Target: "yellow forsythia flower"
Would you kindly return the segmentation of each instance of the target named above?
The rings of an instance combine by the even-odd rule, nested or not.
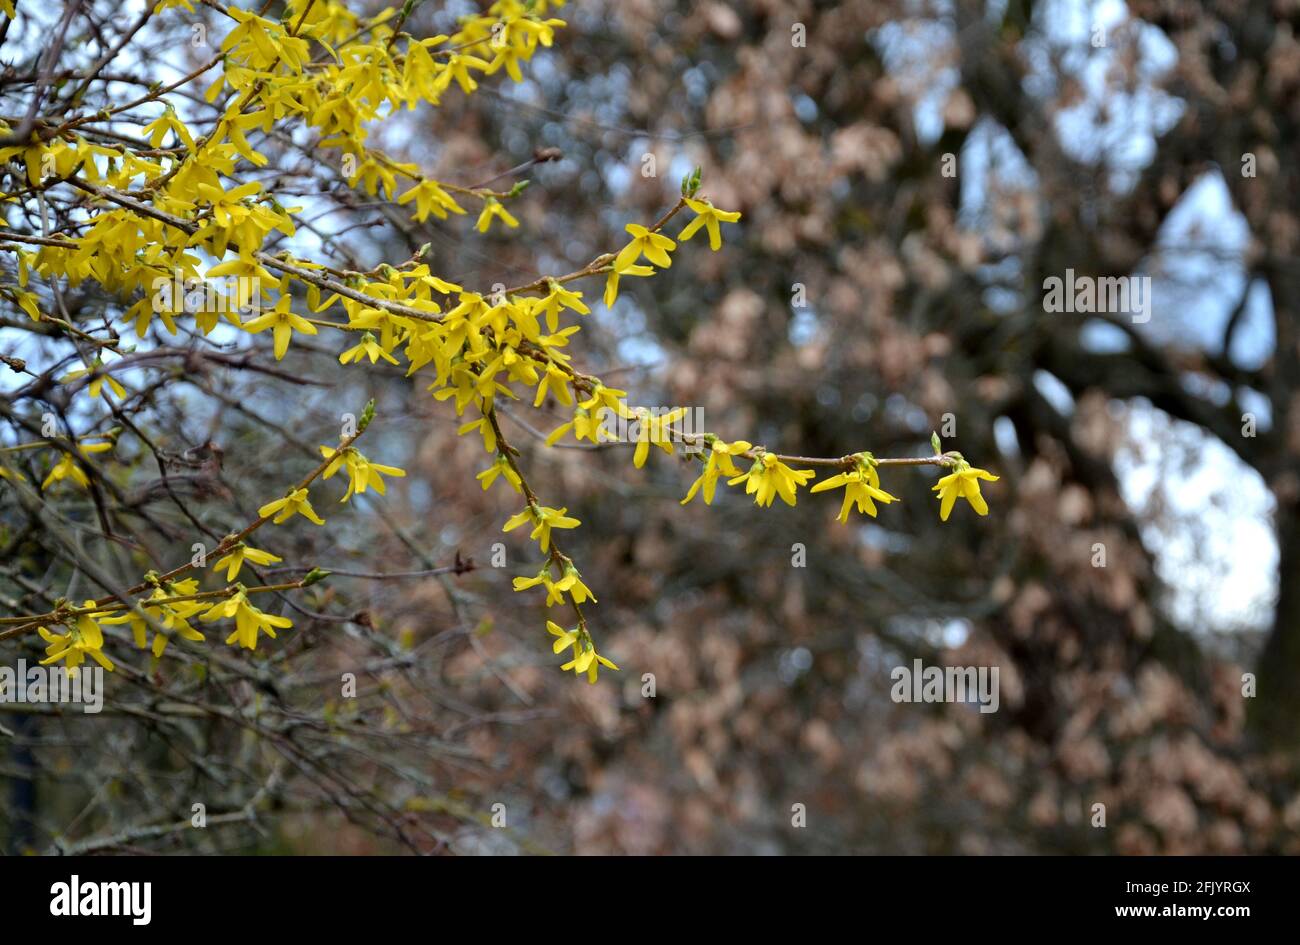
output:
[[[746,441],[736,441],[729,444],[715,438],[709,441],[710,450],[704,471],[692,484],[685,498],[681,502],[682,506],[689,503],[701,489],[705,504],[711,504],[715,492],[717,480],[722,476],[735,477],[743,475],[735,465],[732,457],[744,453],[752,448],[752,444]]]
[[[567,508],[556,509],[548,507],[531,505],[508,520],[502,530],[507,532],[529,521],[534,522],[534,528],[529,537],[538,541],[541,551],[548,552],[550,545],[550,533],[552,528],[571,529],[581,524],[579,520],[566,516]]]
[[[354,360],[360,362],[363,358],[368,357],[372,365],[382,358],[394,365],[399,365],[398,360],[382,348],[371,332],[365,332],[360,343],[339,355],[339,363],[347,364]]]
[[[218,572],[223,568],[227,570],[226,578],[227,582],[234,582],[246,560],[258,565],[265,565],[282,562],[282,558],[271,553],[251,547],[240,541],[225,555],[216,562],[213,567]]]
[[[845,486],[845,494],[838,520],[847,523],[850,510],[855,503],[859,511],[874,517],[877,513],[875,501],[887,504],[897,501],[895,497],[883,491],[880,487],[879,477],[872,458],[867,454],[857,454],[855,468],[819,482],[810,489],[810,493],[817,493],[841,486]]]
[[[60,660],[64,661],[70,675],[75,675],[88,655],[107,671],[114,670],[114,664],[102,653],[103,639],[102,630],[92,615],[84,614],[76,617],[64,634],[55,634],[43,627],[38,628],[38,632],[49,645],[46,649],[47,657],[41,661],[41,665],[48,665]],[[83,606],[92,609],[97,603],[93,600],[86,600]]]
[[[597,680],[598,667],[602,665],[617,671],[619,667],[607,658],[597,653],[589,635],[583,628],[565,629],[554,622],[547,620],[547,631],[558,638],[553,644],[553,652],[559,654],[567,648],[572,648],[574,658],[560,667],[564,671],[572,670],[578,675],[587,674],[589,683],[594,684]]]
[[[405,205],[413,200],[417,203],[414,218],[417,222],[422,222],[431,214],[441,220],[447,219],[448,212],[462,214],[466,212],[436,181],[427,179],[420,182],[397,198],[398,205]]]
[[[625,268],[634,263],[643,255],[652,263],[662,268],[667,268],[671,266],[669,251],[675,249],[677,244],[670,238],[651,231],[647,227],[636,224],[626,224],[625,229],[634,238],[615,258],[615,268]]]
[[[574,649],[576,654],[579,635],[577,630],[566,630],[548,619],[547,624],[547,631],[558,638],[553,644],[553,652],[558,655],[571,645]]]
[[[607,658],[597,653],[590,637],[584,634],[579,641],[574,643],[575,655],[574,659],[562,665],[561,670],[566,671],[572,669],[576,675],[587,674],[589,683],[593,684],[597,681],[598,667],[602,665],[617,671],[619,667]]]
[[[505,455],[498,454],[496,461],[489,467],[477,474],[476,478],[481,482],[484,492],[501,476],[516,492],[522,494],[521,482],[518,476],[511,467]]]
[[[94,373],[95,374],[90,381],[88,387],[89,393],[92,398],[99,398],[103,385],[107,384],[119,399],[124,399],[127,393],[125,388],[110,374],[103,370],[103,362],[97,359],[91,368],[76,370],[68,373],[60,379],[60,383],[66,384],[78,378]]]
[[[583,583],[579,571],[571,564],[566,564],[564,577],[553,585],[557,592],[568,592],[574,603],[581,604],[589,600],[596,602],[597,600],[588,587]],[[558,602],[564,601],[561,596]],[[548,599],[548,606],[552,603]]]
[[[988,515],[988,507],[980,492],[979,480],[996,481],[1000,478],[989,473],[983,469],[972,467],[964,460],[959,460],[955,471],[940,479],[931,489],[939,493],[938,497],[941,501],[940,516],[942,521],[946,521],[958,496],[965,498],[980,516]]]
[[[754,494],[756,504],[766,507],[771,505],[778,495],[787,505],[794,506],[796,502],[796,490],[814,476],[813,470],[794,470],[778,460],[774,454],[764,452],[748,471],[728,481],[729,486],[746,481],[746,494]]]
[[[325,525],[324,521],[317,514],[311,505],[306,488],[294,490],[283,498],[265,504],[259,510],[259,516],[263,518],[272,518],[273,524],[281,524],[295,514],[299,514],[318,525]]]
[[[690,240],[702,226],[707,229],[711,251],[717,251],[722,244],[719,222],[737,222],[741,217],[741,213],[717,210],[709,202],[687,198],[685,202],[698,215],[678,235],[682,241]]]
[[[237,643],[244,648],[255,651],[260,632],[272,638],[276,638],[275,628],[287,628],[292,626],[292,621],[288,618],[267,614],[259,610],[249,602],[245,590],[241,589],[230,597],[211,606],[200,618],[204,622],[212,622],[234,616],[237,628],[225,639],[227,644]]]
[[[53,468],[41,485],[43,491],[53,483],[68,477],[84,489],[89,487],[89,479],[76,461],[75,457],[70,453],[64,452],[59,461]],[[112,442],[82,444],[77,447],[82,455],[103,452],[112,448]]]
[[[396,477],[405,477],[406,472],[399,468],[371,462],[352,446],[340,451],[327,446],[320,446],[321,456],[330,461],[323,474],[322,479],[329,479],[338,471],[341,465],[345,465],[349,476],[349,487],[340,502],[346,502],[354,493],[361,494],[372,488],[381,495],[386,495],[386,486],[380,474]]]
[[[272,310],[243,324],[243,328],[250,333],[256,334],[268,328],[272,330],[274,342],[274,355],[277,360],[281,360],[287,351],[292,334],[295,331],[310,335],[317,335],[317,329],[314,325],[292,312],[290,308],[290,296],[283,294]]]
[[[637,444],[633,457],[634,465],[638,469],[643,466],[647,458],[651,443],[669,454],[673,453],[671,424],[684,417],[688,410],[682,406],[660,414],[653,414],[644,408],[638,408],[634,414],[637,427],[634,438]]]
[[[497,198],[488,197],[485,202],[476,224],[476,228],[479,232],[487,233],[493,219],[499,219],[510,228],[517,228],[519,224],[517,219],[509,213]]]
[[[146,617],[150,618],[166,632],[155,633],[151,652],[156,657],[161,657],[170,640],[170,634],[174,632],[186,639],[197,642],[204,642],[204,636],[189,624],[188,618],[205,609],[206,603],[199,601],[185,601],[147,606],[150,601],[176,596],[194,595],[198,589],[198,580],[184,579],[161,586],[156,586],[151,598],[146,598],[137,609],[126,611],[116,616],[100,618],[100,622],[107,625],[126,623],[130,625],[136,646],[141,649],[146,648],[150,624]]]
[[[547,590],[547,606],[557,603],[563,604],[564,600],[563,595],[557,588],[551,576],[549,563],[532,578],[522,577],[513,578],[513,588],[517,592],[529,589],[540,584]]]

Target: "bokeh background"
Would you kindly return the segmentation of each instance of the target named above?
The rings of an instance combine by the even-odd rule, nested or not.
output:
[[[202,363],[150,403],[150,426],[176,452],[199,450],[192,503],[215,528],[245,520],[334,437],[338,411],[378,400],[366,454],[409,470],[382,501],[360,498],[329,532],[287,531],[292,560],[389,578],[336,577],[285,610],[298,624],[283,644],[213,663],[198,649],[111,681],[109,710],[94,718],[4,714],[0,832],[19,850],[82,842],[92,849],[231,852],[918,853],[1300,853],[1296,755],[1300,662],[1300,259],[1300,3],[1290,0],[1076,2],[675,2],[579,0],[553,13],[569,23],[515,85],[496,75],[472,97],[393,118],[371,142],[445,180],[472,185],[558,148],[513,207],[522,227],[481,236],[464,219],[418,225],[344,185],[298,141],[262,176],[308,208],[298,244],[365,269],[430,244],[436,273],[484,288],[572,270],[621,244],[623,223],[657,219],[695,165],[714,204],[744,212],[717,254],[693,240],[656,279],[627,281],[613,312],[597,304],[572,348],[576,366],[627,389],[634,404],[702,407],[707,429],[802,455],[926,455],[931,431],[993,473],[987,519],[964,507],[939,523],[931,470],[891,470],[885,486],[903,501],[841,526],[832,495],[758,510],[739,493],[681,507],[692,469],[659,453],[638,472],[626,447],[546,449],[560,410],[511,407],[504,419],[537,491],[584,522],[565,543],[601,602],[588,612],[601,647],[623,668],[589,687],[559,673],[542,630],[546,608],[509,582],[537,569],[524,535],[499,533],[514,505],[474,481],[485,455],[449,410],[396,369],[338,372],[332,339],[294,347],[283,378]],[[1001,709],[893,703],[890,670],[913,661],[1000,667]],[[1044,312],[1043,282],[1069,269],[1083,276],[1150,276],[1152,318]],[[2,585],[11,599],[76,580],[7,507]],[[161,31],[137,67],[179,77],[206,55]],[[417,35],[445,32],[469,4],[423,2],[406,28]],[[228,819],[203,831],[144,831],[188,817],[193,801]],[[400,578],[459,556],[477,565],[466,573]],[[138,576],[141,562],[110,548],[104,566]],[[168,690],[206,708],[195,715],[168,711]],[[359,675],[360,698],[339,698],[342,672]],[[184,523],[180,512],[145,492],[159,519]],[[129,484],[142,489],[157,472],[142,459]],[[505,543],[507,567],[491,567],[494,542]],[[503,803],[507,830],[484,822]]]

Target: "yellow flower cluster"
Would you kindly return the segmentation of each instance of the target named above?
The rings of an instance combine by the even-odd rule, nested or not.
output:
[[[40,661],[43,666],[62,661],[71,675],[75,675],[88,656],[109,672],[114,669],[114,664],[102,651],[104,633],[91,614],[80,614],[68,620],[63,633],[54,633],[43,626],[39,628],[39,635],[49,644],[46,649],[46,658]],[[86,607],[95,607],[95,600],[85,601]]]
[[[571,647],[573,658],[561,666],[562,671],[572,670],[576,675],[587,675],[589,683],[596,683],[599,666],[603,666],[617,671],[619,667],[605,657],[597,653],[589,634],[582,628],[565,629],[551,621],[547,621],[548,632],[557,637],[553,645],[553,651],[558,654]]]
[[[104,637],[101,625],[129,625],[138,648],[150,648],[154,657],[160,659],[173,636],[200,643],[206,639],[189,621],[196,616],[204,623],[233,618],[236,626],[225,641],[253,651],[261,634],[275,638],[275,631],[293,626],[289,618],[265,613],[251,603],[248,593],[273,587],[246,588],[242,583],[218,592],[200,592],[197,578],[166,580],[150,574],[145,581],[154,591],[125,608],[108,601],[87,600],[79,612],[62,617],[63,611],[54,611],[66,628],[64,633],[53,633],[44,626],[37,628],[48,644],[46,664],[62,660],[73,671],[89,656],[110,672],[115,666],[103,653]],[[341,470],[346,470],[350,481],[342,502],[370,488],[382,494],[386,489],[381,475],[402,477],[405,470],[368,461],[353,445],[340,448],[320,447],[324,461],[315,474],[326,480]],[[281,562],[282,557],[250,545],[233,535],[219,546],[223,552],[213,564],[214,571],[224,571],[227,582],[234,582],[247,562],[260,566]],[[298,514],[319,525],[325,524],[311,505],[306,485],[291,489],[286,496],[261,507],[258,520],[246,532],[267,521],[278,525]],[[84,476],[74,464],[69,477]],[[577,579],[562,585],[565,591],[573,587]],[[305,586],[313,581],[306,579],[290,586]],[[151,647],[147,639],[151,628],[155,631]]]
[[[204,636],[189,624],[189,618],[205,610],[207,605],[199,600],[187,600],[171,601],[172,598],[190,597],[198,592],[198,580],[184,579],[165,584],[158,582],[152,595],[139,601],[137,609],[127,610],[115,616],[101,617],[99,622],[106,625],[127,624],[131,627],[136,647],[146,649],[149,627],[157,628],[151,651],[155,657],[161,657],[174,633],[189,641],[204,642]]]
[[[629,241],[580,270],[487,295],[433,273],[420,252],[400,266],[382,265],[366,273],[334,269],[286,251],[268,252],[268,240],[294,236],[299,208],[284,206],[246,171],[265,166],[277,131],[300,126],[317,137],[341,181],[409,209],[415,221],[449,220],[477,207],[476,231],[520,226],[508,207],[526,181],[503,193],[440,182],[368,145],[369,126],[400,110],[437,105],[453,88],[470,95],[482,79],[502,72],[517,83],[536,51],[551,45],[562,22],[546,16],[559,0],[499,0],[448,35],[414,37],[403,31],[410,5],[365,19],[337,0],[289,0],[281,21],[231,6],[213,5],[230,20],[205,97],[221,114],[206,135],[196,134],[162,87],[122,110],[153,108],[140,133],[149,148],[87,140],[75,120],[58,135],[0,148],[0,161],[20,161],[31,188],[70,186],[88,201],[89,214],[73,235],[35,241],[37,250],[17,249],[18,285],[0,288],[35,321],[45,317],[27,286],[31,274],[76,285],[89,280],[122,297],[125,322],[142,338],[158,323],[173,336],[185,316],[205,335],[222,321],[252,336],[269,333],[272,356],[283,360],[302,337],[337,331],[339,364],[363,368],[383,362],[423,376],[430,394],[467,418],[458,433],[477,436],[492,459],[478,477],[484,491],[501,481],[526,501],[502,530],[527,526],[545,561],[534,576],[514,578],[515,590],[543,588],[547,605],[571,604],[578,622],[570,630],[548,621],[557,653],[572,651],[562,668],[595,681],[598,667],[618,668],[597,652],[581,606],[597,600],[553,534],[580,526],[565,507],[545,506],[530,488],[498,423],[498,403],[530,399],[535,408],[553,402],[567,417],[544,439],[552,447],[567,437],[594,445],[612,441],[606,417],[627,422],[634,466],[642,469],[654,447],[670,455],[686,442],[704,467],[682,501],[712,503],[720,479],[769,508],[778,498],[791,507],[815,474],[800,461],[752,444],[679,430],[686,408],[657,413],[627,407],[626,393],[575,369],[569,347],[591,305],[574,281],[604,277],[604,305],[615,307],[624,277],[648,278],[670,268],[679,246],[703,231],[713,252],[721,251],[723,227],[742,218],[701,196],[699,169],[683,182],[681,200],[656,223],[626,225]],[[123,611],[92,601],[56,635],[43,628],[49,658],[77,666],[88,656],[108,667],[100,624],[129,624],[136,642],[160,657],[172,636],[202,641],[190,621],[235,620],[227,642],[252,650],[260,637],[291,626],[289,619],[262,613],[248,598],[260,588],[236,585],[204,594],[193,579],[153,582],[152,593]],[[244,542],[251,530],[301,517],[319,526],[326,524],[311,503],[311,481],[346,474],[343,502],[368,491],[386,494],[386,477],[404,477],[403,469],[371,462],[350,439],[323,447],[317,473],[260,507],[256,523],[222,543],[215,567],[233,583],[247,565],[264,566],[282,559]],[[875,457],[863,453],[821,463],[839,470],[810,491],[845,488],[840,521],[854,508],[868,515],[896,499],[881,488]],[[953,468],[937,485],[944,521],[959,496],[985,515],[977,481],[997,479],[954,454],[938,454],[929,463]],[[86,456],[113,448],[113,442],[76,443],[77,454],[60,450],[42,488],[66,479],[87,489]],[[92,399],[130,395],[97,359],[62,378]],[[227,278],[230,291],[192,305],[181,293],[159,292],[156,285]],[[191,8],[189,0],[163,0],[152,15]],[[691,218],[672,236],[669,227],[679,213]]]

